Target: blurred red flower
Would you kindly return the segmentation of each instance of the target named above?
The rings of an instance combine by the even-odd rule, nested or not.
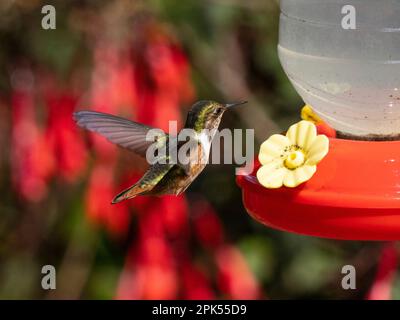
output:
[[[227,245],[227,246],[220,247],[216,253],[216,261],[218,269],[218,284],[221,291],[230,299],[259,299],[261,291],[257,281],[248,266],[245,259],[239,250],[233,246]]]
[[[222,224],[215,211],[207,201],[203,200],[198,200],[193,207],[194,226],[196,235],[202,245],[209,249],[214,250],[220,246],[224,243],[224,233]]]
[[[46,137],[48,145],[51,149],[54,156],[57,162],[57,171],[59,175],[68,181],[72,182],[82,175],[87,163],[87,156],[86,147],[71,116],[77,105],[77,98],[72,95],[67,93],[58,92],[47,96],[48,123],[46,130]]]
[[[178,292],[178,282],[179,278],[175,266],[173,255],[171,248],[162,236],[140,236],[136,246],[133,246],[128,253],[124,269],[121,275],[116,295],[116,299],[176,299]]]
[[[42,129],[39,124],[37,119],[35,99],[32,85],[22,83],[19,87],[17,84],[11,97],[12,115],[12,147],[11,152],[12,178],[14,187],[21,196],[30,201],[40,201],[47,193],[47,184],[49,179],[55,171],[55,160]],[[29,69],[24,72],[34,77]],[[15,73],[18,78],[18,73],[23,71],[16,70]]]
[[[107,231],[109,231],[111,235],[118,237],[125,235],[129,227],[130,219],[130,215],[129,210],[126,204],[122,203],[116,206],[111,205],[111,200],[117,192],[114,182],[113,171],[110,170],[107,164],[106,165],[99,163],[93,169],[89,182],[86,197],[86,211],[90,220],[96,224],[105,226]]]
[[[181,274],[182,280],[182,298],[190,300],[204,300],[215,299],[215,295],[209,278],[207,277],[206,273],[197,266],[188,261],[184,262],[181,262],[182,266],[181,268],[182,272]]]
[[[75,181],[83,172],[86,166],[87,155],[85,146],[71,117],[77,103],[77,97],[58,88],[55,77],[40,75],[44,90],[38,90],[39,86],[35,82],[34,72],[29,69],[20,69],[16,68],[13,73],[14,91],[12,95],[12,149],[11,153],[13,170],[13,181],[15,187],[23,197],[30,201],[39,201],[47,195],[47,185],[50,179],[55,176],[60,176],[69,182]],[[48,77],[52,80],[50,85]]]
[[[392,293],[392,289],[396,274],[398,263],[398,255],[395,243],[392,242],[387,244],[383,247],[380,259],[376,276],[367,296],[367,300],[390,300]]]

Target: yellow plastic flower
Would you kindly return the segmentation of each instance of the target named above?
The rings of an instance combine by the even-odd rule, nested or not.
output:
[[[308,180],[313,176],[316,171],[316,165],[325,157],[328,152],[329,146],[329,139],[324,135],[317,135],[316,127],[312,122],[303,120],[291,126],[285,135],[274,134],[260,146],[259,160],[262,165],[257,172],[257,178],[260,184],[267,188],[279,188],[283,185],[287,187],[295,187]]]
[[[314,111],[310,105],[305,105],[301,110],[301,118],[304,120],[310,121],[314,123],[314,124],[318,124],[323,123],[323,121]]]

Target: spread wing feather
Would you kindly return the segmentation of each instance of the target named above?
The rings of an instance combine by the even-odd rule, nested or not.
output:
[[[155,141],[146,141],[146,136],[150,129],[155,129],[155,128],[122,118],[108,114],[92,111],[82,111],[74,113],[73,117],[78,125],[88,130],[99,133],[101,135],[111,142],[134,152],[139,155],[145,157],[147,148]],[[168,135],[159,130],[160,134],[158,139],[159,141],[161,137],[168,138]]]

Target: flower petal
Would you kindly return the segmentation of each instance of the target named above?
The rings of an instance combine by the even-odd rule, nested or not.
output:
[[[290,141],[286,136],[278,134],[274,134],[261,145],[259,155],[259,160],[261,164],[266,164],[272,161],[280,159],[284,160],[282,156],[285,152],[285,148],[290,147]]]
[[[298,145],[300,147],[305,150],[309,148],[316,137],[317,133],[316,126],[312,122],[303,120],[291,126],[288,130],[286,134],[292,144]]]
[[[316,171],[316,166],[314,165],[304,165],[294,170],[288,170],[288,171],[284,178],[283,183],[286,187],[292,187],[290,188],[296,187],[301,184],[308,180],[313,176]]]
[[[324,135],[318,135],[314,140],[307,152],[307,159],[306,164],[311,165],[315,165],[317,164],[325,157],[329,150],[329,139]]]
[[[284,177],[288,171],[285,167],[281,166],[279,162],[271,162],[259,168],[257,172],[257,178],[260,184],[267,188],[279,188],[282,186]]]

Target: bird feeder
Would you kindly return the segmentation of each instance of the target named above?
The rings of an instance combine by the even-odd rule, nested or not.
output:
[[[244,206],[252,217],[270,227],[291,232],[320,237],[351,240],[400,240],[400,37],[400,3],[390,0],[379,1],[370,0],[344,1],[338,0],[323,1],[307,0],[281,0],[279,55],[283,68],[291,82],[307,104],[337,133],[329,136],[329,151],[310,180],[294,188],[266,189],[257,181],[256,173],[260,164],[256,162],[254,171],[248,175],[237,177],[237,182],[242,189]]]

